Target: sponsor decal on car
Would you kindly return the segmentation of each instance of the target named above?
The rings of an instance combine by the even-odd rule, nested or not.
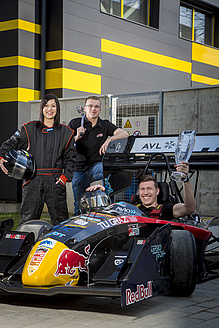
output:
[[[84,250],[86,255],[88,256],[85,256],[76,251],[67,248],[62,251],[58,259],[57,264],[57,269],[54,274],[55,276],[62,275],[73,275],[76,273],[77,269],[80,271],[87,271],[87,267],[89,255],[90,245],[87,245]]]
[[[126,289],[126,305],[134,304],[135,303],[143,300],[153,296],[152,289],[152,281],[148,281],[150,282],[147,282],[147,287],[144,286],[144,284],[138,285],[137,284],[137,289],[134,293],[130,288]]]
[[[129,233],[129,236],[136,236],[140,234],[140,232],[139,225],[137,224],[133,224],[135,225],[129,225],[129,231],[128,229]]]
[[[165,253],[162,249],[162,245],[160,244],[158,245],[152,245],[151,248],[151,253],[154,255],[156,255],[156,262],[159,258],[164,257]]]
[[[74,224],[84,226],[88,224],[88,222],[81,219],[77,219],[79,220],[75,220],[74,223]]]
[[[119,266],[124,263],[124,262],[127,257],[126,255],[122,256],[123,255],[117,255],[119,256],[115,256],[114,264],[117,266]]]
[[[102,229],[106,229],[112,226],[114,226],[122,224],[136,222],[137,220],[137,218],[133,216],[120,216],[122,217],[118,217],[112,218],[108,220],[97,223],[97,225],[101,227]]]
[[[49,249],[45,247],[38,247],[35,252],[32,258],[28,267],[28,272],[29,276],[31,275],[38,269],[44,258]]]
[[[7,233],[5,236],[6,239],[15,239],[20,240],[21,239],[25,239],[26,235],[17,234],[13,234]]]
[[[49,238],[47,239],[46,239],[40,242],[39,247],[42,247],[43,246],[48,248],[51,249],[54,247],[57,241]]]

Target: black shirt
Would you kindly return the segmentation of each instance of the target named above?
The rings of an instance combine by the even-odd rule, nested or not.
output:
[[[161,211],[160,219],[161,219],[165,220],[170,221],[174,220],[173,212],[173,208],[174,204],[169,202],[168,202],[164,204]],[[148,208],[143,205],[142,204],[139,208],[146,216],[150,217],[150,214],[154,207],[150,207]]]
[[[81,139],[76,142],[76,147],[77,151],[75,171],[79,172],[80,171],[85,171],[91,167],[94,164],[102,161],[102,155],[99,154],[99,150],[103,143],[107,140],[108,136],[113,136],[114,131],[118,128],[108,120],[103,120],[98,117],[97,123],[93,128],[91,123],[85,116],[84,127],[86,129],[85,133]],[[77,134],[77,130],[81,125],[81,118],[75,118],[70,121],[68,125],[70,128],[74,130],[74,136],[78,135]]]

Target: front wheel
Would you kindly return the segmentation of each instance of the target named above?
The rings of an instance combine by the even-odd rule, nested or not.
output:
[[[50,230],[51,230],[53,226],[49,223],[41,220],[30,220],[20,225],[17,229],[17,231],[29,232],[33,232],[35,237],[35,244],[41,236],[45,234]]]
[[[192,294],[196,286],[197,274],[197,252],[195,240],[194,236],[189,231],[183,230],[173,230],[171,234],[170,251],[170,294],[177,296],[188,296]]]

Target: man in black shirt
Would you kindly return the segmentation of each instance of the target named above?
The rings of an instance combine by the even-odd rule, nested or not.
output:
[[[76,164],[73,176],[72,184],[74,199],[75,215],[79,214],[78,200],[85,190],[89,187],[91,182],[99,180],[103,180],[102,156],[105,152],[109,143],[111,141],[128,137],[128,133],[110,122],[109,120],[102,120],[99,116],[101,109],[101,103],[99,98],[95,96],[89,96],[85,101],[85,105],[84,110],[86,114],[84,122],[84,126],[81,126],[81,118],[76,118],[71,120],[68,125],[74,132],[77,152],[76,159]]]
[[[183,184],[184,199],[184,203],[178,203],[174,204],[170,202],[165,203],[162,207],[158,203],[157,197],[160,191],[158,184],[155,178],[149,175],[144,175],[139,177],[139,197],[141,202],[138,207],[142,211],[149,217],[153,217],[152,213],[156,212],[155,209],[160,213],[159,218],[161,219],[172,220],[177,219],[186,215],[190,214],[194,212],[196,207],[195,202],[193,191],[188,178],[189,166],[187,162],[183,162],[175,166],[177,171],[179,171],[187,175],[187,180]]]

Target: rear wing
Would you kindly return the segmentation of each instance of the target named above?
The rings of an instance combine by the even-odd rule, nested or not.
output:
[[[175,147],[178,135],[158,135],[154,136],[130,136],[125,139],[121,139],[110,142],[103,158],[104,177],[106,182],[109,182],[113,191],[112,195],[118,192],[126,189],[131,186],[134,172],[138,177],[142,172],[146,173],[149,168],[155,172],[160,173],[165,171],[171,173],[171,170],[174,170],[175,158]],[[190,170],[192,174],[201,170],[219,170],[219,134],[211,133],[213,134],[197,134],[193,152],[189,160]]]

